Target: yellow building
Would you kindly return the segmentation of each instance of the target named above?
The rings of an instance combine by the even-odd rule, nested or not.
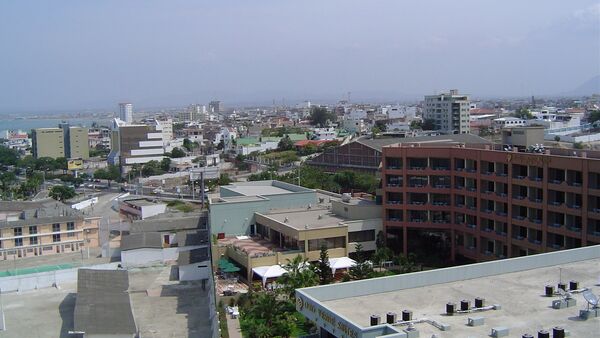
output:
[[[62,253],[76,252],[88,247],[99,247],[99,235],[98,228],[101,217],[86,217],[80,212],[60,202],[53,200],[42,200],[44,201],[28,202],[4,201],[0,202],[0,259],[15,259],[19,258]]]
[[[49,157],[54,158],[65,157],[65,150],[63,129],[59,128],[38,128],[32,130],[32,149],[34,158]]]

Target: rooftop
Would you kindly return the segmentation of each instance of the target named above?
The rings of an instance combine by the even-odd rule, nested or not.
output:
[[[157,205],[162,204],[166,204],[161,202],[156,202],[148,199],[142,198],[140,199],[132,199],[124,200],[123,202],[131,205],[139,207]]]
[[[481,144],[491,144],[491,142],[478,136],[471,134],[454,134],[450,135],[422,136],[419,137],[395,138],[386,138],[374,139],[367,136],[359,138],[355,141],[382,152],[382,147],[396,144],[409,144],[413,143],[432,144],[444,144],[449,145],[462,143]]]
[[[127,235],[123,235],[121,241],[121,250],[123,251],[144,248],[151,248],[162,249],[162,235],[158,232],[141,232],[139,233],[132,233]]]
[[[434,334],[445,337],[484,337],[489,335],[492,327],[508,327],[512,336],[520,336],[525,333],[533,334],[539,330],[560,326],[571,332],[572,337],[587,337],[598,330],[598,321],[596,317],[583,322],[578,318],[579,310],[586,308],[586,302],[580,293],[572,293],[578,305],[558,310],[551,308],[552,301],[561,297],[544,297],[545,286],[573,280],[579,282],[579,288],[590,288],[594,294],[599,294],[598,279],[600,272],[600,246],[595,246],[503,260],[367,280],[302,289],[298,291],[316,300],[337,316],[364,328],[369,327],[371,315],[378,314],[385,323],[385,313],[394,312],[401,316],[402,310],[412,310],[414,320],[425,318],[451,326],[451,330],[444,332],[427,323],[419,323],[415,325],[423,337],[430,337]],[[498,304],[502,309],[450,316],[445,315],[446,302],[460,304],[460,300],[470,300],[472,306],[476,297],[483,297],[486,305]],[[471,327],[466,325],[468,317],[485,317],[484,326]]]
[[[327,209],[323,208],[311,208],[310,210],[304,209],[289,209],[285,211],[279,211],[266,214],[261,214],[264,216],[285,224],[297,230],[312,229],[335,227],[339,226],[341,222],[347,221],[346,219],[336,215]]]
[[[116,334],[135,334],[137,330],[131,307],[130,298],[127,292],[129,285],[128,272],[124,270],[104,270],[78,269],[78,277],[76,303],[74,313],[74,331],[84,332],[88,335],[95,334],[103,334],[107,335]]]
[[[224,195],[223,191],[225,191],[242,196],[264,196],[288,194],[298,192],[308,192],[312,190],[291,184],[274,180],[263,180],[265,181],[238,182],[221,187],[221,196]]]
[[[159,215],[142,220],[133,221],[130,227],[131,233],[142,232],[153,232],[185,230],[194,230],[196,229],[207,230],[207,212],[201,212],[199,213],[167,213]]]
[[[7,227],[11,227],[23,225],[30,225],[43,224],[76,220],[83,219],[83,213],[72,208],[68,205],[52,199],[45,199],[38,201],[0,201],[0,228]]]

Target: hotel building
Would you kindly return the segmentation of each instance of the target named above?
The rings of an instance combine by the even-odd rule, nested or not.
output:
[[[543,149],[533,153],[524,147],[483,144],[444,145],[440,144],[403,144],[383,147],[382,176],[382,188],[384,212],[384,227],[389,241],[396,243],[405,254],[414,250],[419,233],[438,232],[450,247],[450,260],[459,255],[475,261],[522,256],[564,249],[600,244],[600,152],[563,149]],[[530,141],[526,128],[517,128],[505,132],[505,139]],[[539,132],[531,128],[533,133]]]

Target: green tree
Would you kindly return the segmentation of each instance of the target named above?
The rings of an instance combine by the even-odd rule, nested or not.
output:
[[[17,163],[17,166],[21,168],[29,168],[34,169],[36,165],[36,159],[32,156],[30,154],[19,159]]]
[[[560,142],[561,139],[560,136],[556,135],[554,138],[555,143],[556,142]]]
[[[328,253],[327,246],[323,243],[320,249],[320,258],[316,268],[316,272],[319,278],[319,285],[325,285],[331,283],[333,279],[332,270],[330,266],[329,258]]]
[[[313,270],[309,269],[307,260],[300,255],[298,255],[291,260],[287,259],[287,263],[282,267],[287,272],[277,279],[277,283],[283,286],[281,290],[288,299],[295,302],[295,290],[300,288],[318,285],[317,284],[319,279]]]
[[[18,161],[19,157],[19,155],[17,151],[16,150],[0,146],[0,164],[5,165],[16,165]]]
[[[378,128],[380,132],[385,132],[387,131],[387,127],[386,120],[379,120],[375,121],[375,127],[377,127]]]
[[[294,305],[278,298],[276,293],[271,292],[249,292],[246,297],[247,300],[241,301],[240,322],[240,327],[245,337],[252,338],[290,337],[295,326],[294,318],[290,315],[295,311]]]
[[[288,135],[285,135],[279,142],[277,148],[280,151],[286,151],[293,150],[294,148],[294,143],[290,138]]]
[[[183,147],[187,149],[188,152],[192,152],[194,149],[199,147],[199,146],[198,142],[192,142],[190,139],[186,138],[183,141]]]
[[[311,109],[309,118],[312,125],[320,127],[326,126],[328,122],[336,122],[336,116],[334,113],[330,112],[324,107],[313,106]]]
[[[574,143],[573,144],[573,148],[576,149],[583,149],[584,147],[582,142],[576,142]]]
[[[121,177],[119,167],[113,165],[109,165],[105,168],[98,169],[94,172],[93,177],[97,179],[106,179],[108,182],[108,186],[110,186],[110,182],[114,180],[118,180]]]
[[[145,177],[159,175],[163,174],[164,172],[161,167],[161,164],[157,161],[155,159],[144,164],[141,171],[143,176]]]
[[[373,271],[372,264],[367,261],[363,249],[362,244],[359,243],[355,245],[355,253],[354,253],[356,264],[350,268],[349,273],[350,277],[355,280],[359,280],[368,278]]]
[[[181,158],[186,156],[186,154],[184,151],[177,147],[175,147],[171,152],[170,158]]]
[[[527,108],[523,107],[522,107],[518,109],[517,109],[513,115],[515,117],[527,120],[532,119],[533,119],[533,116],[531,112]]]
[[[422,129],[422,121],[418,120],[412,120],[410,124],[410,129],[413,130],[418,130]]]
[[[424,119],[421,125],[422,130],[428,130],[426,131],[433,130],[437,130],[437,127],[435,123],[435,120],[431,119]]]
[[[63,157],[59,157],[54,160],[55,164],[53,165],[55,166],[54,169],[58,169],[67,170],[68,168],[68,162],[67,158]]]
[[[52,187],[49,192],[49,196],[54,199],[63,202],[67,200],[76,196],[76,192],[73,188],[62,185],[58,185]]]
[[[589,113],[588,118],[588,122],[591,123],[595,123],[596,121],[600,121],[600,110],[595,110],[590,112]]]
[[[12,172],[0,172],[0,188],[1,194],[3,198],[7,196],[8,196],[11,191],[13,185],[18,182],[16,175]]]
[[[162,159],[160,163],[160,166],[163,171],[168,172],[170,169],[171,159],[167,157],[166,157]]]

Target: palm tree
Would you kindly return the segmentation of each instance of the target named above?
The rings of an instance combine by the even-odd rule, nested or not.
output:
[[[283,286],[282,291],[287,295],[288,299],[295,301],[295,290],[300,288],[318,285],[318,275],[312,270],[308,268],[308,260],[299,255],[298,255],[291,260],[287,259],[287,263],[282,268],[287,271],[276,281]]]

